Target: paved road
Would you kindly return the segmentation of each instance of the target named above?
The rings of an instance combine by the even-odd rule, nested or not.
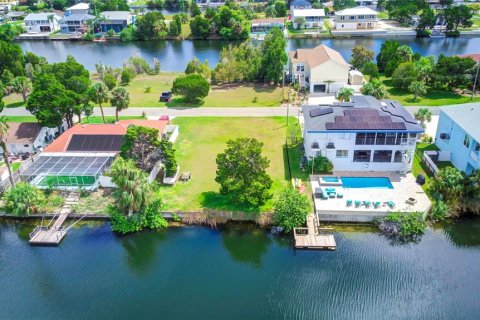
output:
[[[158,116],[162,115],[177,116],[249,116],[254,117],[277,116],[285,116],[287,113],[287,107],[258,107],[236,108],[216,108],[200,107],[198,108],[130,108],[121,112],[120,116],[140,116],[144,111],[147,116]],[[0,115],[11,116],[28,116],[32,114],[23,107],[17,108],[5,108]],[[413,114],[423,106],[407,106],[406,109]],[[112,108],[104,108],[105,115],[109,116],[113,116],[116,111]],[[298,116],[298,108],[294,107],[290,107],[290,115],[294,116]],[[439,115],[440,110],[436,107],[429,107],[433,115]],[[467,104],[462,104],[463,106],[467,105],[473,107],[480,107],[480,103],[469,103]],[[94,115],[101,115],[99,108],[94,108]],[[452,105],[448,107],[461,106],[459,105]]]
[[[130,108],[125,110],[120,113],[121,116],[141,116],[143,111],[148,116],[158,116],[162,115],[177,116],[250,116],[254,117],[275,116],[285,116],[287,113],[287,107],[269,107],[235,108],[207,108],[202,107],[198,108]],[[2,111],[1,115],[10,116],[28,116],[32,114],[23,107],[17,108],[7,108]],[[112,108],[104,108],[105,116],[111,116],[115,115],[115,110]],[[290,115],[297,115],[298,109],[294,107],[290,107]],[[99,108],[94,108],[94,115],[101,115]]]

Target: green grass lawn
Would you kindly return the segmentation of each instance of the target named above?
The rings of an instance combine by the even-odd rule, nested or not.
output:
[[[286,123],[286,118],[282,117],[249,118],[231,117],[226,118],[220,117],[181,117],[173,119],[173,123],[180,126],[180,134],[175,144],[177,158],[182,172],[191,171],[191,180],[184,184],[180,182],[172,187],[162,187],[161,192],[169,209],[174,210],[194,211],[204,209],[210,209],[234,211],[248,211],[248,208],[236,207],[229,203],[228,198],[219,194],[219,185],[215,182],[216,170],[216,156],[225,150],[227,140],[242,137],[255,137],[264,143],[263,153],[270,161],[270,165],[267,171],[274,181],[272,189],[272,193],[279,191],[289,181],[288,165],[284,145],[287,132]],[[295,154],[300,148],[293,147],[289,150],[292,172],[295,176],[299,170],[299,155]],[[259,210],[268,212],[272,207],[272,199]],[[290,126],[298,128],[297,121],[290,117]]]
[[[472,101],[469,96],[462,95],[452,92],[429,89],[426,95],[422,97],[417,98],[417,100],[413,101],[413,94],[407,91],[394,88],[392,82],[390,78],[381,77],[381,79],[385,86],[386,86],[389,93],[389,99],[397,100],[402,104],[406,106],[439,106],[446,105],[467,103],[472,102],[476,102],[480,101],[480,97],[475,97]]]
[[[13,172],[15,172],[20,168],[21,164],[21,162],[15,162],[11,163],[11,168]]]
[[[10,108],[21,107],[26,105],[26,103],[24,103],[22,96],[14,93],[4,97],[3,100],[5,104],[5,108]]]
[[[129,91],[130,97],[130,107],[197,107],[201,106],[206,107],[265,107],[280,106],[281,103],[282,91],[281,87],[261,84],[249,85],[212,86],[209,94],[200,104],[190,104],[183,102],[181,98],[174,98],[170,103],[159,102],[159,98],[162,92],[170,90],[174,80],[180,73],[163,72],[158,75],[140,75],[134,78],[132,82],[124,87]]]
[[[380,19],[388,19],[389,17],[388,12],[386,11],[379,11],[378,14],[379,12],[378,17]]]
[[[82,118],[82,123],[97,124],[102,124],[103,120],[101,116],[91,116],[87,118],[85,117]],[[119,116],[119,120],[139,119],[145,119],[145,117],[141,116]],[[105,116],[105,119],[107,123],[114,123],[115,121],[115,116]]]
[[[23,122],[37,122],[37,120],[35,116],[6,116],[7,118],[7,122],[14,122],[18,123]]]

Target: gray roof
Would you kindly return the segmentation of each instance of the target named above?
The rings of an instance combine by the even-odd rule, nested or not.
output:
[[[61,21],[63,22],[70,21],[78,21],[91,20],[95,18],[95,16],[88,14],[71,14],[67,16],[64,16]]]
[[[294,0],[290,2],[290,6],[311,6],[311,3],[309,1],[305,0]]]
[[[4,16],[9,17],[21,17],[26,15],[26,13],[22,11],[10,11]]]
[[[463,105],[448,106],[440,107],[441,111],[449,117],[476,141],[480,141],[480,104],[476,103],[471,103]]]
[[[60,17],[56,14],[53,12],[43,12],[39,13],[31,13],[26,16],[24,20],[24,21],[28,21],[33,20],[31,21],[42,20],[49,20],[49,17],[52,16],[58,18],[56,19],[60,19]]]
[[[424,132],[424,129],[404,107],[396,101],[386,100],[382,102],[371,96],[359,96],[352,96],[352,102],[335,102],[330,105],[303,105],[302,109],[305,122],[305,130],[312,132],[355,132],[359,131],[366,132],[373,131],[377,132],[388,131],[400,132],[404,131],[409,132]]]
[[[105,12],[101,12],[100,16],[104,16],[106,20],[128,20],[131,13],[128,11],[103,11]]]

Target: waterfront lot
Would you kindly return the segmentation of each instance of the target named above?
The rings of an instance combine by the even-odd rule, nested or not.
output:
[[[230,118],[212,117],[190,118],[173,118],[173,123],[180,126],[180,134],[175,145],[177,158],[182,172],[191,171],[191,180],[185,184],[180,182],[173,187],[162,187],[161,191],[169,210],[179,210],[192,211],[206,209],[247,211],[249,209],[232,206],[226,197],[219,194],[219,185],[215,182],[216,170],[216,155],[225,150],[227,140],[242,137],[254,137],[264,143],[263,153],[270,161],[270,166],[267,170],[274,182],[272,189],[273,193],[280,190],[287,182],[289,178],[287,160],[284,145],[287,134],[286,118],[282,117],[256,118]],[[299,146],[290,148],[291,166],[293,176],[299,176]],[[290,117],[291,130],[298,129],[297,121]],[[259,211],[269,211],[273,205],[271,200]]]

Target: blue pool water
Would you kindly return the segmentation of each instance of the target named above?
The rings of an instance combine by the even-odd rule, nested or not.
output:
[[[343,188],[374,188],[389,189],[393,189],[393,186],[389,178],[385,177],[341,177]]]
[[[322,179],[324,182],[333,183],[337,183],[339,182],[339,178],[337,177],[322,177]]]

